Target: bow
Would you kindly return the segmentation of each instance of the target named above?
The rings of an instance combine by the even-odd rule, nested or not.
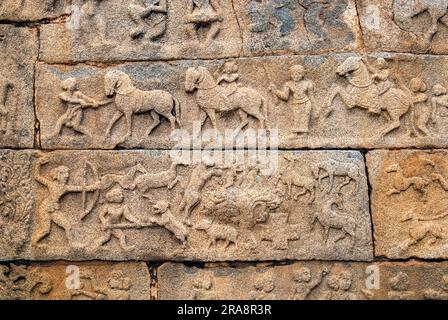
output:
[[[91,171],[95,182],[99,182],[100,181],[97,169],[91,163],[87,161],[85,164],[85,169],[83,182],[82,201],[83,207],[83,211],[80,218],[83,220],[91,213],[99,199],[99,191],[98,189],[94,191],[93,190],[94,195],[93,200],[88,207],[87,200],[87,196],[88,190],[87,192],[88,182],[88,177],[89,167]]]

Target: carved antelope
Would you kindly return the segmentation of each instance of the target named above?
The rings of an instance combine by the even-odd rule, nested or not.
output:
[[[317,221],[321,224],[324,229],[325,233],[325,243],[327,243],[329,236],[330,229],[337,229],[343,231],[343,235],[334,241],[335,243],[349,236],[352,238],[352,243],[354,243],[355,231],[357,225],[355,219],[346,213],[342,212],[337,212],[336,210],[342,207],[342,197],[337,197],[339,198],[329,200],[323,205],[321,210],[316,213],[314,217],[312,223],[312,227]],[[335,206],[338,208],[335,210],[333,207]]]
[[[294,159],[284,156],[284,158],[289,162],[285,170],[278,175],[277,180],[277,186],[280,181],[288,187],[288,193],[290,197],[292,194],[292,187],[295,186],[303,190],[294,196],[294,200],[298,200],[298,196],[299,197],[309,192],[309,198],[308,203],[310,204],[314,202],[315,198],[315,191],[317,187],[317,181],[313,178],[292,173],[293,171]]]

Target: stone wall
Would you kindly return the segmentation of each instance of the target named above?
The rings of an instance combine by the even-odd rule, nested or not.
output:
[[[132,0],[2,0],[0,8],[0,299],[448,299],[448,135],[448,1],[381,0]]]

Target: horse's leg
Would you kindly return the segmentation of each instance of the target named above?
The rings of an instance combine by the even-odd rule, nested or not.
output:
[[[156,111],[152,110],[150,113],[151,117],[153,121],[151,125],[147,131],[146,134],[146,136],[149,136],[155,128],[159,125],[161,121],[160,122],[160,117],[158,113]]]
[[[240,109],[239,111],[240,121],[240,126],[239,126],[235,135],[236,136],[249,124],[248,115],[244,110]]]
[[[341,98],[343,102],[349,109],[354,108],[355,104],[350,96],[347,92],[346,89],[338,85],[334,84],[333,84],[329,91],[330,93],[328,97],[326,102],[323,107],[322,112],[324,118],[327,118],[334,109],[332,105],[334,100],[338,95],[342,97]]]
[[[403,114],[400,114],[396,113],[393,110],[392,112],[388,111],[391,119],[389,123],[391,124],[381,132],[381,136],[385,136],[391,132],[399,128],[401,125],[400,119]]]
[[[108,136],[111,134],[111,131],[113,127],[116,123],[123,115],[123,113],[117,110],[114,114],[111,121],[108,126],[106,132],[105,136],[107,137]]]
[[[216,114],[215,110],[211,109],[207,109],[206,112],[211,122],[213,130],[217,130],[217,127]]]
[[[121,143],[123,142],[130,137],[132,137],[132,117],[133,113],[130,111],[128,111],[124,113],[125,118],[126,122],[127,130],[126,134],[122,139],[120,142]]]

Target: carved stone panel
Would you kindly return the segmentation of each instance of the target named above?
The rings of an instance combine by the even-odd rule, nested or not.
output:
[[[43,263],[27,265],[9,264],[0,265],[0,300],[149,300],[156,294],[152,292],[150,275],[146,263],[106,263],[98,262],[76,263],[58,263],[53,264]]]
[[[2,0],[0,3],[0,20],[21,21],[36,21],[50,18],[54,18],[62,15],[67,7],[70,0]]]
[[[448,1],[444,0],[358,0],[357,3],[364,43],[370,50],[425,53],[448,54],[448,45],[446,41],[448,34]]]
[[[265,156],[255,154],[251,151],[198,156],[197,152],[174,155],[167,151],[128,151],[124,152],[102,151],[57,151],[49,153],[32,152],[32,194],[36,202],[30,223],[15,227],[15,233],[29,226],[31,234],[19,258],[42,260],[80,260],[99,259],[112,260],[143,259],[148,261],[161,260],[192,260],[196,261],[313,259],[336,260],[370,260],[372,256],[371,247],[371,231],[366,179],[362,155],[357,152],[332,151],[300,152],[267,152]],[[7,260],[8,240],[4,241],[0,258]],[[0,226],[7,229],[9,219]]]
[[[70,18],[65,22],[41,25],[41,56],[46,62],[98,61],[153,60],[164,60],[190,58],[213,58],[237,56],[241,49],[241,39],[237,19],[230,0],[159,0],[145,1],[135,0],[131,1],[111,0],[73,0],[71,6]]]
[[[175,129],[184,129],[188,139],[181,144],[194,149],[211,145],[223,146],[228,137],[226,130],[247,134],[252,130],[265,129],[271,138],[278,132],[280,148],[327,148],[448,147],[448,107],[447,82],[444,71],[448,66],[447,57],[386,54],[359,56],[347,54],[320,56],[305,56],[205,61],[187,61],[143,63],[133,63],[104,68],[85,65],[67,66],[39,64],[37,84],[37,116],[40,122],[42,146],[46,148],[109,149],[116,147],[166,149],[180,144],[169,137]],[[223,139],[211,139],[210,130],[217,128]],[[196,144],[200,135],[203,140]]]
[[[431,258],[448,258],[447,244],[447,231],[448,227],[447,198],[448,185],[446,180],[448,167],[448,155],[446,151],[372,151],[367,155],[370,180],[373,188],[372,209],[376,254],[392,258],[406,258],[410,257]]]
[[[426,263],[410,261],[405,263],[391,262],[374,263],[370,264],[357,262],[347,263],[313,262],[299,262],[288,265],[269,266],[260,264],[255,266],[242,264],[235,267],[207,265],[203,268],[189,267],[179,263],[166,263],[159,268],[158,279],[158,298],[162,300],[222,300],[226,299],[249,300],[414,300],[418,299],[439,300],[448,300],[448,263]]]
[[[11,25],[0,25],[0,147],[26,148],[33,147],[34,137],[34,117],[33,98],[34,76],[34,62],[37,56],[37,35],[35,30],[15,27]]]
[[[235,7],[242,32],[245,55],[266,55],[280,53],[321,53],[335,50],[342,51],[358,48],[360,40],[360,34],[355,4],[355,0],[325,0],[321,1],[299,0],[234,0]]]

